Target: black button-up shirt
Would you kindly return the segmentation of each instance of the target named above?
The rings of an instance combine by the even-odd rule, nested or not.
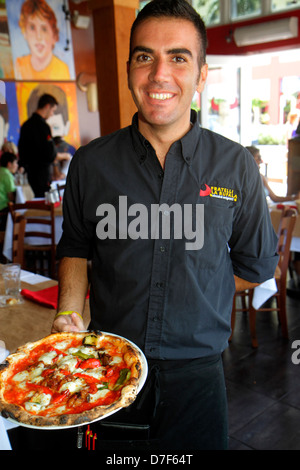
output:
[[[210,131],[201,128],[195,123],[189,133],[172,145],[167,155],[164,172],[152,147],[139,132],[135,115],[132,125],[111,135],[96,139],[86,146],[79,149],[72,159],[64,197],[64,212],[63,235],[58,247],[58,256],[92,258],[92,273],[90,299],[92,320],[91,327],[122,335],[138,344],[149,358],[163,359],[194,358],[220,353],[226,346],[230,331],[230,317],[235,286],[233,274],[253,282],[262,282],[272,277],[278,260],[275,252],[277,240],[272,227],[258,169],[252,156],[240,145]]]

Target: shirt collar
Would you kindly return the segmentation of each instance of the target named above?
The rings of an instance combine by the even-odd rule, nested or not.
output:
[[[200,127],[197,120],[197,113],[193,110],[191,110],[191,122],[192,126],[189,132],[179,140],[172,145],[181,145],[181,150],[182,156],[187,164],[191,165],[197,144],[199,139],[200,131]],[[138,115],[137,113],[133,116],[131,130],[132,128],[132,139],[134,148],[139,159],[141,164],[146,160],[149,151],[152,147],[149,141],[139,132],[138,127]]]

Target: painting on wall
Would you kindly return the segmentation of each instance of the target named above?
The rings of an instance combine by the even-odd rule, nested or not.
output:
[[[9,33],[5,0],[0,0],[0,78],[4,78],[8,79],[10,78],[14,78],[14,72],[12,54]]]
[[[68,2],[59,0],[15,0],[6,2],[7,16],[11,43],[15,80],[50,81],[75,80],[75,73],[73,51],[70,29],[70,21],[65,18],[64,6],[66,11],[68,11]]]
[[[80,145],[80,138],[77,107],[76,84],[64,82],[54,83],[20,82],[16,84],[16,91],[19,114],[20,126],[36,111],[38,101],[41,95],[45,93],[53,95],[59,103],[54,115],[47,121],[51,128],[53,137],[62,137],[75,151]]]
[[[15,83],[11,82],[2,82],[5,87],[5,103],[0,105],[0,149],[5,141],[9,141],[14,143],[17,146],[19,138],[19,129],[20,127],[19,122],[18,107],[17,103]]]

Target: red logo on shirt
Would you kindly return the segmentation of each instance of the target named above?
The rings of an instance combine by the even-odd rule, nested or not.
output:
[[[211,194],[211,189],[206,183],[205,185],[205,190],[200,189],[200,193],[198,194],[202,197],[207,196]]]

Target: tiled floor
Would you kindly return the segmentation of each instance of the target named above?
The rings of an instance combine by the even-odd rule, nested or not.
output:
[[[227,387],[229,407],[229,448],[233,450],[253,449],[262,450],[300,450],[300,364],[294,364],[292,360],[293,352],[300,363],[300,298],[288,297],[287,301],[289,333],[290,337],[288,341],[282,339],[280,327],[277,320],[277,312],[262,312],[257,315],[257,334],[259,345],[257,349],[252,348],[250,338],[247,313],[238,312],[233,340],[224,354],[224,364]],[[298,351],[292,348],[292,344],[295,340],[299,340]]]

